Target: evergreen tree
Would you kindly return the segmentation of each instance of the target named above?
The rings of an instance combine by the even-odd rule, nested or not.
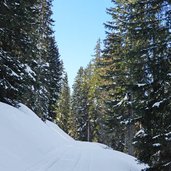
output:
[[[123,20],[123,12],[127,13],[126,12],[126,6],[125,6],[118,2],[119,3],[115,3],[115,8],[110,8],[107,12],[112,16],[113,22],[107,22],[105,25],[108,30],[106,39],[104,41],[104,48],[102,57],[98,64],[102,71],[100,75],[104,81],[100,86],[102,91],[106,94],[104,98],[105,108],[105,126],[106,136],[108,141],[104,142],[113,148],[122,151],[128,152],[129,154],[133,154],[132,143],[131,141],[133,137],[132,117],[131,104],[131,99],[127,97],[130,96],[130,92],[131,92],[129,84],[131,84],[130,75],[125,56],[126,50],[125,45],[126,47],[126,41],[124,27],[123,28],[121,17]]]
[[[101,41],[99,38],[95,46],[93,58],[90,63],[86,68],[90,74],[88,76],[89,79],[88,82],[90,89],[89,87],[88,97],[89,105],[88,112],[90,123],[90,133],[91,141],[101,142],[102,144],[103,140],[103,133],[104,135],[103,128],[103,122],[102,124],[103,118],[103,113],[101,97],[102,94],[99,88],[100,83],[101,79],[99,74],[100,72],[100,71],[97,64],[101,57]]]
[[[1,63],[0,72],[1,70],[0,79],[0,87],[1,91],[0,97],[1,101],[4,101],[11,104],[21,102],[25,104],[41,117],[44,115],[50,115],[50,117],[54,118],[53,107],[57,100],[60,87],[60,83],[62,70],[62,64],[59,58],[59,53],[54,38],[52,27],[53,20],[51,19],[52,15],[51,7],[52,5],[52,0],[22,1],[0,1],[0,50],[0,65]]]
[[[0,40],[1,56],[0,60],[1,64],[1,78],[0,76],[1,82],[1,100],[14,105],[13,101],[17,102],[22,101],[21,97],[23,93],[27,86],[23,83],[25,78],[32,79],[32,73],[28,74],[26,69],[27,69],[26,61],[28,53],[33,46],[34,41],[31,37],[30,28],[31,30],[33,22],[36,25],[34,18],[37,14],[37,10],[33,8],[38,4],[35,2],[27,1],[23,2],[13,1],[0,1],[0,24],[1,22],[0,31],[1,29],[0,36]]]
[[[86,81],[85,75],[85,71],[82,66],[80,68],[75,79],[75,82],[73,86],[72,103],[72,112],[74,115],[76,119],[77,135],[78,139],[81,140],[88,141],[90,137],[89,136],[90,126],[89,128],[88,107],[88,88],[89,90],[88,85]]]
[[[17,104],[19,97],[20,96],[22,95],[22,91],[19,91],[23,89],[23,86],[21,85],[22,79],[23,68],[21,63],[15,58],[17,57],[13,57],[8,53],[6,52],[1,49],[0,52],[0,101],[8,103],[13,105],[17,105]]]
[[[51,120],[55,120],[56,119],[55,106],[55,105],[58,100],[61,87],[62,77],[63,68],[63,64],[61,60],[59,58],[59,52],[57,47],[56,44],[54,37],[50,37],[50,41],[48,49],[48,53],[49,55],[48,60],[49,66],[48,73],[47,86],[49,102],[48,107],[48,118],[51,118]]]
[[[48,111],[49,105],[48,107],[49,102],[48,91],[48,78],[50,74],[49,73],[49,65],[50,67],[49,61],[52,56],[48,53],[48,49],[51,48],[51,42],[50,37],[52,36],[53,32],[51,28],[53,22],[51,18],[52,13],[51,8],[52,3],[51,0],[44,0],[40,1],[37,2],[39,2],[38,6],[39,10],[39,15],[37,21],[38,19],[39,24],[37,30],[37,50],[35,54],[34,69],[35,74],[36,76],[36,80],[34,84],[34,104],[32,107],[35,112],[36,113],[43,119],[47,117],[48,115]]]
[[[71,127],[72,121],[71,114],[71,110],[70,93],[70,89],[68,83],[68,78],[66,73],[65,72],[64,77],[62,83],[60,96],[56,106],[56,121],[57,123],[60,127],[61,128],[67,133],[71,133],[72,132]]]
[[[138,149],[138,156],[142,161],[146,162],[150,165],[151,169],[149,170],[167,170],[171,167],[170,162],[170,158],[171,152],[169,147],[171,144],[170,140],[168,138],[168,134],[170,131],[170,124],[167,120],[171,117],[169,110],[170,104],[170,90],[168,87],[168,83],[170,83],[170,77],[168,76],[170,72],[170,46],[171,38],[169,22],[170,18],[169,18],[168,14],[171,10],[171,5],[169,1],[159,1],[156,0],[152,1],[141,1],[141,3],[138,1],[131,5],[132,9],[129,16],[133,21],[137,21],[133,24],[128,22],[128,31],[129,41],[131,42],[131,46],[129,49],[128,55],[131,62],[129,65],[131,74],[135,81],[134,85],[132,88],[134,92],[134,102],[133,104],[137,119],[140,118],[141,125],[140,130],[136,135],[136,146]]]
[[[101,50],[100,43],[101,45],[100,38],[97,42],[95,49],[95,52],[93,56],[94,58],[85,69],[81,67],[76,78],[75,83],[73,87],[72,106],[72,111],[76,118],[76,123],[77,127],[78,137],[81,140],[86,140],[90,141],[103,142],[102,134],[102,116],[103,118],[102,111],[102,105],[99,103],[101,102],[100,98],[101,92],[98,87],[100,82],[99,70],[97,66],[98,61],[101,56]]]
[[[136,1],[117,1],[114,8],[109,9],[108,12],[112,17],[113,21],[106,24],[107,27],[111,30],[108,34],[105,44],[104,57],[102,63],[106,68],[103,76],[106,81],[106,85],[102,86],[109,92],[109,99],[107,102],[107,114],[113,113],[108,120],[109,121],[107,125],[112,129],[114,125],[118,124],[116,131],[120,125],[124,135],[125,133],[123,125],[129,125],[134,122],[141,129],[136,135],[135,145],[137,148],[137,154],[140,160],[149,164],[151,170],[168,170],[170,166],[170,133],[170,124],[167,119],[170,119],[170,114],[169,110],[170,104],[170,90],[167,85],[170,84],[170,25],[170,1],[160,1],[156,0],[150,1]]]

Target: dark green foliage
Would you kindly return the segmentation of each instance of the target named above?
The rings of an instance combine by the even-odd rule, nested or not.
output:
[[[48,95],[49,97],[49,101],[48,114],[51,119],[54,120],[56,119],[55,107],[57,100],[59,97],[59,95],[61,87],[62,74],[63,70],[63,65],[59,58],[59,54],[57,46],[54,44],[56,44],[54,38],[52,38],[54,37],[50,38],[50,42],[48,50],[49,56],[48,63],[49,61],[49,75],[47,76],[48,80],[47,88],[49,93]]]
[[[99,71],[97,67],[97,62],[101,55],[100,43],[101,44],[100,40],[99,39],[95,48],[95,54],[92,56],[96,57],[90,62],[88,66],[84,69],[81,67],[78,72],[75,81],[73,88],[72,101],[72,112],[76,119],[76,123],[77,131],[78,134],[77,137],[79,140],[90,141],[103,142],[103,134],[101,131],[101,126],[102,112],[100,104],[99,105],[100,99],[100,94],[101,94],[98,88],[98,86],[100,82],[100,78],[98,74]]]
[[[170,58],[170,39],[171,41],[170,33],[170,29],[166,23],[168,23],[167,13],[171,10],[170,4],[166,1],[159,1],[155,0],[157,1],[138,2],[133,5],[132,10],[133,11],[130,15],[131,19],[136,22],[132,27],[132,23],[128,24],[128,31],[131,35],[131,41],[132,47],[129,51],[128,55],[130,56],[131,62],[129,66],[131,70],[131,74],[135,81],[135,84],[133,88],[132,87],[135,101],[133,104],[135,109],[136,116],[141,118],[142,129],[144,132],[140,137],[138,133],[136,136],[136,145],[139,149],[138,156],[141,160],[150,164],[151,168],[155,167],[155,170],[164,170],[168,167],[166,166],[170,161],[170,159],[162,159],[165,152],[165,147],[171,144],[170,140],[166,140],[165,135],[170,132],[170,123],[166,120],[170,119],[171,115],[169,111],[170,105],[170,90],[168,86],[171,82],[169,75],[171,69],[169,64]]]
[[[67,133],[69,133],[73,131],[71,130],[74,125],[72,125],[73,123],[72,124],[73,119],[71,117],[71,110],[70,93],[70,89],[68,83],[68,78],[66,73],[65,72],[64,77],[62,83],[61,90],[60,94],[59,99],[55,107],[57,108],[55,110],[56,114],[56,118],[55,118],[57,123],[60,127],[61,128]]]
[[[22,81],[23,68],[21,64],[15,57],[11,58],[11,56],[7,53],[1,50],[0,53],[0,60],[1,64],[0,71],[0,101],[15,105],[16,105],[17,99],[22,95],[22,91],[20,92],[19,93],[19,89],[22,90],[23,90],[23,86],[21,85]]]
[[[3,83],[0,91],[2,92],[1,96],[1,100],[6,99],[5,101],[9,103],[13,104],[13,102],[21,102],[21,98],[24,90],[26,89],[24,84],[26,84],[25,79],[30,79],[30,77],[26,71],[25,72],[27,57],[32,45],[30,44],[34,42],[31,38],[30,32],[31,26],[34,20],[33,18],[36,14],[36,10],[31,9],[37,3],[35,2],[26,1],[25,3],[16,1],[1,1],[0,4],[0,42],[1,56],[0,60],[1,66],[1,79]]]
[[[151,1],[133,1],[135,2],[117,1],[115,4],[115,8],[111,8],[107,11],[112,17],[112,22],[108,22],[106,26],[109,30],[105,43],[105,47],[102,60],[100,66],[106,71],[101,75],[105,79],[105,83],[102,87],[108,94],[106,102],[107,126],[109,131],[113,132],[115,139],[119,138],[115,144],[119,143],[119,139],[123,144],[122,132],[126,138],[127,137],[134,132],[134,129],[139,130],[135,137],[136,154],[140,160],[149,164],[151,170],[169,170],[170,164],[170,148],[171,142],[169,137],[171,130],[171,126],[168,120],[171,119],[170,107],[171,103],[170,94],[170,72],[171,68],[170,61],[171,36],[170,32],[171,28],[170,23],[170,18],[171,6],[170,1],[153,0]],[[125,128],[130,129],[127,135]],[[121,132],[117,137],[116,133],[119,131]],[[131,128],[132,124],[137,126]]]
[[[89,140],[89,131],[88,122],[89,124],[88,115],[88,85],[85,79],[85,72],[83,68],[81,67],[79,70],[75,79],[75,82],[73,86],[72,103],[72,112],[74,115],[76,119],[76,123],[78,138],[80,140],[85,140],[83,141]]]
[[[33,110],[41,117],[49,115],[48,118],[54,119],[55,115],[53,111],[54,107],[53,106],[58,98],[60,87],[60,83],[62,72],[62,64],[59,58],[59,54],[54,37],[52,27],[53,20],[51,18],[52,14],[51,7],[52,3],[51,0],[35,1],[20,1],[16,0],[12,1],[0,1],[0,48],[1,52],[0,65],[1,63],[0,70],[1,71],[0,78],[1,86],[0,93],[1,91],[0,97],[1,101],[5,101],[12,104],[16,103],[21,102],[25,104]]]
[[[134,129],[133,125],[132,96],[132,90],[131,88],[133,84],[134,80],[133,81],[130,74],[130,70],[128,66],[129,59],[128,62],[126,56],[127,50],[127,46],[126,42],[127,40],[126,36],[125,25],[121,22],[123,22],[124,16],[127,10],[127,6],[119,3],[115,3],[115,8],[110,8],[107,12],[112,16],[113,22],[108,22],[104,25],[108,30],[106,38],[104,41],[104,48],[103,52],[102,57],[98,64],[102,71],[100,75],[103,80],[100,86],[101,90],[106,94],[105,98],[103,99],[105,104],[105,127],[104,127],[108,141],[104,142],[110,146],[118,150],[127,152],[133,155],[133,151],[132,142]]]

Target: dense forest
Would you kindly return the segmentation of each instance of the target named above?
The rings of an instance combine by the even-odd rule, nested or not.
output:
[[[63,67],[62,62],[59,57],[58,48],[56,44],[52,28],[53,24],[51,8],[52,4],[51,0],[41,1],[39,0],[35,1],[25,0],[27,1],[13,0],[5,1],[1,0],[0,3],[0,56],[0,101],[16,105],[20,102],[24,103],[38,114],[42,119],[46,117],[53,118],[55,117],[54,110],[54,106],[59,95],[61,78]]]
[[[78,71],[71,92],[68,82],[68,77],[64,69],[63,63],[61,59],[54,35],[52,13],[52,0],[0,0],[0,101],[10,104],[17,107],[21,103],[26,105],[45,121],[48,119],[56,123],[66,132],[73,137],[78,140],[99,142],[106,144],[114,149],[124,152],[137,157],[140,162],[148,163],[150,171],[168,171],[171,167],[171,0],[112,0],[113,6],[108,8],[107,12],[111,17],[111,21],[105,21],[106,38],[103,40],[98,39],[94,49],[93,57],[86,68],[81,67]]]

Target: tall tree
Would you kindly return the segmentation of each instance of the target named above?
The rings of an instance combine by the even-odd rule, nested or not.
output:
[[[72,112],[75,116],[76,120],[77,134],[78,139],[80,140],[84,140],[84,141],[88,140],[89,142],[90,137],[89,130],[90,132],[88,113],[88,89],[89,89],[85,75],[85,71],[82,66],[80,68],[75,79],[75,82],[73,86],[72,103]]]
[[[53,48],[52,46],[52,42],[55,43],[52,38],[52,36],[53,32],[51,27],[52,27],[53,20],[51,18],[52,13],[51,9],[52,1],[50,0],[40,0],[38,5],[39,11],[39,15],[37,19],[39,23],[39,25],[36,31],[37,33],[37,43],[36,48],[37,46],[37,50],[35,53],[35,58],[33,66],[36,77],[35,83],[34,86],[34,103],[33,108],[36,113],[41,117],[43,118],[47,117],[48,113],[49,103],[48,88],[48,84],[49,80],[47,79],[50,75],[49,72],[50,66],[49,61],[51,60],[52,56],[52,52],[54,53],[54,48],[53,50],[50,55],[50,53],[49,48]],[[56,57],[56,54],[53,56]]]
[[[60,82],[62,70],[62,64],[59,58],[59,54],[58,49],[55,42],[52,27],[52,10],[51,12],[52,0],[20,1],[15,0],[13,1],[0,1],[0,23],[1,21],[0,30],[0,63],[1,65],[0,69],[1,73],[0,76],[0,86],[1,92],[0,97],[1,101],[4,101],[14,105],[20,102],[24,103],[33,110],[41,117],[50,113],[50,116],[53,117],[53,106],[56,102],[58,95],[60,86]]]
[[[103,136],[104,132],[103,131],[103,122],[102,124],[103,116],[103,106],[101,98],[102,94],[100,88],[99,90],[100,80],[101,82],[100,74],[100,70],[97,65],[101,57],[101,41],[99,38],[94,49],[93,59],[91,60],[90,64],[89,64],[86,69],[90,74],[87,75],[89,79],[88,82],[89,85],[88,100],[89,105],[88,112],[90,123],[90,133],[91,141],[101,142],[101,143],[103,142],[103,138],[106,139]]]
[[[102,121],[103,115],[101,95],[101,91],[99,88],[100,80],[99,71],[100,71],[97,65],[98,62],[101,57],[101,44],[100,39],[99,39],[94,50],[94,53],[93,58],[85,69],[81,67],[76,78],[75,83],[73,87],[72,106],[72,111],[76,118],[76,123],[79,137],[78,138],[82,140],[101,142],[105,139],[103,129],[102,130],[103,125]]]
[[[127,13],[126,12],[126,7],[120,2],[115,3],[115,8],[111,8],[107,10],[108,14],[112,16],[113,21],[105,23],[105,26],[108,30],[106,39],[104,41],[104,48],[102,56],[98,64],[102,71],[100,74],[103,80],[103,84],[100,85],[102,91],[106,94],[104,98],[105,108],[105,124],[106,136],[108,136],[108,140],[107,144],[115,149],[122,151],[128,152],[129,154],[133,154],[132,145],[131,141],[133,137],[133,130],[131,121],[132,113],[130,105],[131,103],[130,98],[127,97],[130,95],[130,87],[127,85],[131,84],[130,75],[125,56],[126,50],[125,45],[126,47],[126,40],[125,36],[126,32],[123,24],[121,18],[123,19],[123,12]],[[125,131],[128,130],[128,132]]]
[[[56,118],[55,107],[57,100],[58,102],[61,87],[62,81],[63,64],[61,60],[59,58],[59,52],[57,47],[56,44],[54,37],[50,37],[48,51],[48,55],[49,55],[48,59],[49,67],[47,77],[48,77],[47,82],[48,97],[49,98],[48,109],[48,118],[50,118],[53,120],[57,119]]]
[[[168,15],[171,11],[171,5],[169,1],[161,1],[156,0],[152,1],[138,1],[131,5],[131,12],[129,16],[133,22],[128,23],[128,28],[129,44],[131,41],[131,48],[129,45],[129,50],[128,54],[131,62],[129,66],[130,68],[131,74],[135,81],[134,85],[132,88],[134,92],[134,102],[133,104],[136,116],[140,119],[141,126],[140,131],[136,135],[136,144],[138,148],[138,156],[142,161],[147,162],[151,166],[151,170],[166,170],[170,168],[170,159],[171,152],[169,147],[171,143],[168,139],[167,135],[170,131],[170,125],[167,120],[171,117],[169,110],[170,102],[170,91],[168,87],[168,82],[170,85],[170,77],[168,76],[171,68],[169,63],[170,59],[170,44],[171,40],[170,27],[169,23],[170,17]]]
[[[37,26],[37,23],[35,21],[38,11],[35,7],[37,4],[37,2],[27,1],[23,2],[13,1],[0,1],[0,11],[1,15],[0,19],[1,24],[0,29],[0,39],[1,56],[0,60],[1,64],[1,92],[2,92],[1,96],[1,100],[10,103],[22,101],[21,97],[24,90],[28,87],[23,84],[25,78],[30,79],[33,77],[32,73],[28,73],[27,70],[26,60],[29,56],[28,53],[31,53],[31,49],[34,50],[34,40],[31,32],[32,26]]]
[[[137,154],[140,160],[149,164],[152,171],[153,170],[166,170],[170,168],[170,142],[170,123],[166,120],[171,118],[169,110],[170,102],[170,90],[168,86],[170,83],[170,38],[170,16],[171,6],[170,1],[161,1],[157,0],[147,1],[113,1],[116,7],[108,9],[108,13],[112,16],[113,21],[106,24],[110,31],[107,36],[106,45],[104,52],[104,58],[102,62],[106,67],[106,71],[103,77],[106,79],[106,85],[103,87],[110,93],[109,97],[107,112],[112,114],[107,125],[111,124],[111,131],[114,124],[118,124],[118,126],[129,125],[133,123],[139,126],[140,131],[136,135],[135,147],[136,146],[138,150]],[[125,130],[121,131],[125,134]]]
[[[68,133],[72,132],[71,127],[72,121],[71,114],[71,110],[70,93],[70,89],[68,83],[68,78],[66,73],[65,72],[64,77],[62,83],[61,91],[59,99],[56,106],[56,121],[59,126],[67,133]]]

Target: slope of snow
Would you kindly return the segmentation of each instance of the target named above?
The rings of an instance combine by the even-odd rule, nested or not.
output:
[[[10,106],[6,104],[0,102],[0,133],[1,137],[0,146],[0,170],[3,171],[139,171],[145,166],[137,164],[136,159],[132,157],[122,153],[108,149],[105,145],[96,143],[81,142],[73,140],[72,138],[65,133],[56,125],[48,121],[45,123],[40,120],[32,111],[25,106],[21,104],[19,109]]]

